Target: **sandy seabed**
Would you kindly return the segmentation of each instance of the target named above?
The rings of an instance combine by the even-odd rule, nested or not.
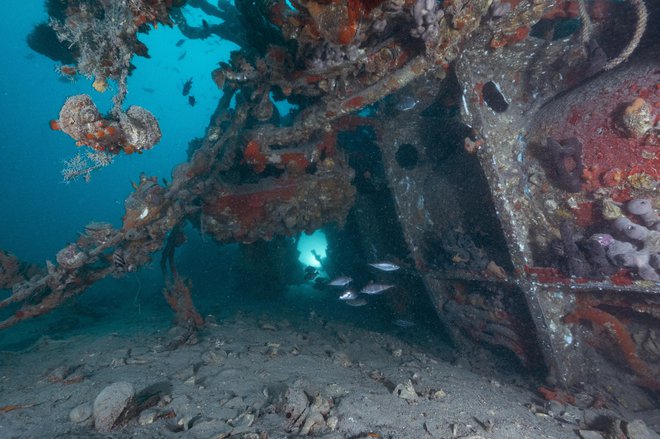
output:
[[[380,333],[352,323],[323,319],[313,311],[303,318],[287,320],[281,311],[270,313],[251,313],[239,311],[220,321],[209,318],[203,330],[185,344],[168,351],[167,345],[181,335],[176,329],[155,328],[121,332],[79,333],[59,339],[44,336],[21,352],[0,352],[0,438],[183,438],[218,439],[226,438],[267,439],[315,436],[326,438],[471,438],[575,438],[585,412],[572,406],[549,405],[537,396],[534,389],[537,384],[514,371],[487,373],[473,371],[470,357],[452,358],[449,350],[416,343],[424,331],[415,327]]]

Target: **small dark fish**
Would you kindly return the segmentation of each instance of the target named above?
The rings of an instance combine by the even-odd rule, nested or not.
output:
[[[194,96],[190,95],[189,97],[188,95],[188,102],[191,107],[194,107],[196,100]]]
[[[178,56],[177,60],[181,60],[186,56],[187,52],[185,51],[184,51]]]
[[[358,299],[348,300],[347,299],[344,303],[348,304],[347,305],[355,307],[359,307],[363,306],[367,304],[367,301],[363,299],[359,298]]]
[[[352,278],[346,276],[342,276],[337,278],[336,278],[327,285],[339,287],[344,287],[348,285],[352,282]]]
[[[154,93],[155,91],[155,89],[148,87],[143,87],[142,90],[148,93]]]
[[[351,290],[347,290],[339,296],[339,300],[347,301],[354,300],[358,299],[358,295],[353,291]]]
[[[311,281],[315,279],[318,275],[319,273],[317,268],[312,266],[306,266],[304,270],[305,274],[304,275],[304,280],[307,281]]]
[[[123,252],[120,250],[116,250],[113,254],[112,259],[113,257],[113,264],[116,272],[119,273],[124,273],[127,271],[126,268],[126,262],[124,257],[123,256]]]
[[[209,26],[208,22],[204,19],[202,19],[202,25],[204,29],[208,29],[209,27]]]
[[[192,76],[191,78],[187,80],[184,84],[182,91],[183,96],[187,96],[190,92],[192,86],[193,80]]]
[[[371,263],[367,264],[379,270],[387,272],[395,271],[401,269],[399,268],[401,267],[396,264],[389,262],[384,261],[382,262]]]
[[[329,279],[325,277],[317,277],[315,280],[315,285],[322,287],[328,284],[329,283]]]
[[[413,322],[408,320],[400,319],[398,319],[393,322],[393,323],[398,326],[404,328],[409,328],[417,325]]]
[[[186,39],[181,39],[176,42],[175,46],[178,47],[182,46],[186,41]]]
[[[394,285],[390,284],[383,284],[371,283],[362,288],[360,293],[369,295],[373,295],[380,294],[394,287]]]

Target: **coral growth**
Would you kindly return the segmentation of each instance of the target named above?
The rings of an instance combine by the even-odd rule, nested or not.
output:
[[[70,97],[66,100],[60,111],[59,119],[51,122],[51,129],[61,130],[73,138],[78,146],[88,145],[95,150],[115,154],[123,151],[128,154],[151,149],[154,145],[160,141],[161,133],[159,125],[156,119],[149,111],[137,106],[130,106],[127,111],[117,111],[116,115],[103,117],[93,102],[90,96],[84,94]]]
[[[452,299],[445,302],[443,308],[447,321],[461,329],[473,339],[477,341],[504,348],[514,353],[523,365],[528,365],[533,355],[529,336],[525,338],[521,336],[524,326],[520,318],[508,310],[505,304],[507,293],[499,290],[489,291],[470,291],[468,284],[454,282],[454,295]]]
[[[51,16],[50,26],[54,31],[59,41],[66,44],[69,52],[76,59],[76,68],[79,73],[93,79],[93,87],[100,92],[104,92],[108,87],[108,80],[112,79],[118,81],[119,88],[115,101],[117,109],[122,102],[126,92],[126,79],[133,68],[131,61],[134,54],[148,57],[147,47],[137,39],[137,33],[148,31],[148,23],[156,27],[159,23],[170,25],[169,13],[173,7],[181,6],[184,1],[164,0],[101,0],[97,1],[83,0],[63,0],[58,2],[50,2],[49,9]]]
[[[564,317],[564,322],[571,324],[575,324],[584,321],[590,322],[594,326],[593,331],[604,330],[615,344],[618,348],[626,364],[636,375],[642,379],[640,384],[655,389],[660,388],[660,383],[654,378],[652,370],[649,367],[638,355],[636,345],[628,330],[622,322],[613,315],[595,306],[589,306],[587,303],[579,306],[572,312]]]
[[[628,213],[637,217],[648,227],[639,224],[623,214],[620,209],[615,214],[608,218],[610,222],[607,228],[599,230],[586,239],[577,236],[570,222],[565,219],[560,225],[564,261],[567,274],[577,277],[594,277],[611,276],[618,272],[620,268],[625,268],[637,274],[641,279],[656,282],[660,281],[660,233],[657,229],[659,223],[658,214],[654,209],[650,198],[640,198],[629,201],[625,206]]]
[[[114,161],[114,155],[101,151],[87,151],[85,154],[79,153],[70,159],[64,161],[64,167],[61,172],[64,180],[67,183],[75,180],[81,177],[88,183],[91,179],[91,174],[96,170],[109,165]]]

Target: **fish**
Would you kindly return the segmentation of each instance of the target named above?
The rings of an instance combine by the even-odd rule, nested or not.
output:
[[[181,39],[176,42],[175,46],[178,47],[182,46],[186,41],[186,39]]]
[[[394,287],[394,285],[390,284],[385,284],[371,283],[362,288],[360,293],[370,295],[375,295],[380,294]]]
[[[177,60],[179,61],[181,60],[186,56],[187,52],[185,50],[178,56]]]
[[[346,276],[342,276],[337,278],[336,278],[327,285],[339,287],[344,287],[348,285],[352,282],[352,278]]]
[[[395,271],[400,269],[401,267],[398,265],[394,263],[384,261],[382,262],[371,263],[367,264],[379,270],[387,272]]]
[[[398,326],[403,328],[407,328],[411,327],[416,326],[416,323],[413,322],[408,320],[402,319],[398,319],[393,322],[393,323]]]
[[[190,95],[189,97],[188,95],[188,102],[191,107],[194,107],[196,100],[194,96]]]
[[[114,252],[112,256],[114,268],[117,273],[124,273],[127,271],[125,257],[124,259],[123,252],[119,249]]]
[[[148,87],[143,87],[142,90],[148,93],[154,93],[155,91],[155,89]]]
[[[358,299],[358,295],[353,291],[351,290],[347,290],[339,296],[339,300],[348,301],[354,300]]]
[[[350,306],[356,307],[360,307],[366,305],[367,303],[367,301],[361,298],[356,298],[358,299],[349,300],[345,300],[347,301],[343,302]]]
[[[202,25],[204,29],[208,29],[209,27],[209,26],[208,22],[204,19],[202,19]]]
[[[187,80],[184,84],[182,91],[183,96],[187,96],[190,92],[192,86],[193,80],[192,76],[191,78]]]
[[[309,281],[313,280],[319,275],[318,270],[314,267],[309,266],[305,268],[304,280]]]
[[[406,95],[400,98],[395,106],[397,110],[402,111],[408,111],[412,109],[417,105],[419,101],[412,97],[413,96]]]

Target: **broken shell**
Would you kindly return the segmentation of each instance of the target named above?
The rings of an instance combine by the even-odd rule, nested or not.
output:
[[[414,388],[411,380],[409,380],[404,384],[398,384],[394,389],[392,393],[402,399],[406,400],[409,403],[418,403],[419,398]]]
[[[149,208],[147,207],[146,206],[138,217],[139,220],[143,220],[144,219],[148,216],[149,212]]]

